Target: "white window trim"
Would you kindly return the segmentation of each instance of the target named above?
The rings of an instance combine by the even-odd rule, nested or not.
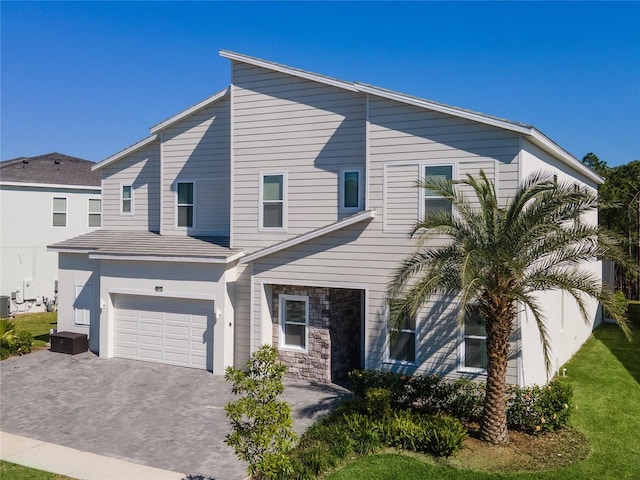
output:
[[[192,231],[197,229],[197,219],[196,215],[197,211],[197,181],[194,179],[176,179],[175,183],[174,192],[174,229],[182,231]],[[178,226],[178,184],[182,183],[191,183],[193,186],[193,223],[191,227],[182,226]],[[188,206],[188,203],[183,205]]]
[[[134,189],[132,183],[120,183],[120,190],[119,194],[120,202],[119,207],[120,215],[133,216],[135,207],[134,202]],[[123,191],[124,187],[130,187],[131,191],[131,195],[130,202],[131,205],[130,212],[124,212],[123,207],[124,200]]]
[[[258,200],[259,204],[258,209],[259,218],[258,231],[275,232],[286,232],[288,223],[287,221],[288,205],[288,176],[287,171],[259,171],[259,196]],[[263,227],[263,208],[264,204],[263,195],[263,184],[265,176],[272,176],[279,175],[283,177],[283,197],[282,201],[283,209],[282,227]]]
[[[102,202],[101,198],[89,198],[87,201],[87,214],[88,212],[87,221],[87,227],[90,228],[101,228],[102,226]],[[100,202],[100,211],[98,212],[91,212],[90,206],[91,202],[92,201],[96,201],[96,200]],[[98,227],[92,226],[90,224],[90,219],[92,215],[95,216],[99,216],[100,220],[100,224]]]
[[[53,196],[52,198],[51,223],[52,227],[57,228],[64,228],[68,227],[68,220],[69,214],[68,216],[69,202],[68,197],[64,196]],[[65,213],[65,225],[54,225],[53,217],[57,213]],[[54,205],[56,199],[65,199],[65,208],[64,212],[55,210]]]
[[[457,180],[458,175],[457,164],[452,162],[444,162],[435,160],[433,161],[426,161],[420,163],[419,181],[422,183],[425,179],[425,167],[451,167],[452,171],[452,181]],[[438,195],[431,195],[427,196],[425,190],[420,188],[419,203],[419,220],[424,219],[425,213],[425,200],[428,198],[443,198]],[[456,213],[452,205],[452,214]]]
[[[487,370],[485,368],[481,368],[471,367],[465,366],[466,356],[465,341],[467,338],[472,339],[482,339],[486,341],[487,337],[478,335],[465,335],[465,326],[463,323],[458,329],[458,371],[462,373],[487,374]]]
[[[282,350],[304,353],[308,353],[309,341],[309,296],[296,295],[280,294],[279,297],[279,306],[278,310],[280,331],[279,338],[279,349]],[[284,304],[287,300],[300,301],[305,301],[305,348],[300,348],[299,346],[291,345],[287,345],[285,342],[285,315],[286,309],[284,308]]]
[[[418,364],[418,353],[419,355],[418,346],[419,343],[418,338],[418,316],[415,320],[415,330],[407,329],[401,329],[399,333],[414,333],[414,347],[415,357],[413,361],[401,360],[395,359],[390,357],[391,339],[391,329],[389,323],[390,308],[389,301],[385,300],[385,312],[386,336],[385,358],[384,363],[399,365],[414,366]]]
[[[339,208],[341,212],[356,212],[362,210],[364,205],[363,176],[363,168],[340,168],[339,189]],[[348,173],[358,173],[358,205],[355,207],[346,207],[344,203],[345,185],[345,175]]]

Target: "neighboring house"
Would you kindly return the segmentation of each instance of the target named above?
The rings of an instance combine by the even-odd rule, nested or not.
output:
[[[151,128],[151,136],[95,165],[103,180],[103,229],[51,246],[60,256],[60,288],[59,329],[89,332],[91,349],[104,357],[125,357],[208,369],[220,375],[228,365],[243,366],[251,353],[264,343],[276,345],[292,376],[324,382],[344,376],[351,368],[361,367],[437,373],[451,377],[485,378],[485,340],[482,326],[472,322],[460,329],[455,322],[456,304],[452,298],[436,302],[415,319],[410,319],[390,346],[385,291],[391,275],[415,246],[407,233],[419,218],[431,211],[450,207],[439,198],[414,186],[425,174],[457,178],[484,170],[495,182],[501,199],[506,200],[528,174],[541,168],[594,190],[602,179],[533,127],[362,84],[344,81],[224,50],[220,55],[232,62],[231,86]],[[548,322],[555,369],[567,360],[589,335],[600,314],[596,303],[590,302],[588,323],[582,321],[574,301],[559,291],[540,294]],[[507,382],[523,385],[547,381],[538,330],[529,312],[522,310],[513,340]],[[599,263],[584,266],[599,273]]]
[[[58,275],[58,253],[46,251],[48,245],[95,230],[101,226],[101,174],[92,171],[93,162],[57,153],[51,153],[34,157],[22,157],[0,162],[0,295],[9,297],[11,313],[45,310],[45,299],[54,302]]]

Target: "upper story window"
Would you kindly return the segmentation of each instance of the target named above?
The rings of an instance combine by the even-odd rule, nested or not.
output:
[[[88,227],[101,227],[101,199],[88,199]]]
[[[297,295],[286,295],[282,294],[279,298],[279,310],[281,334],[279,343],[281,348],[306,351],[307,347],[309,312],[309,297]]]
[[[363,208],[362,169],[343,169],[340,173],[340,209],[347,211],[357,211]]]
[[[416,357],[416,318],[408,315],[402,315],[402,323],[398,329],[398,325],[389,325],[389,344],[388,357],[389,361],[409,363],[415,363]],[[388,315],[392,309],[398,307],[398,302],[391,300],[388,304]]]
[[[260,173],[260,229],[277,229],[282,230],[286,228],[286,177],[285,173]]]
[[[466,317],[462,328],[459,355],[460,370],[466,371],[482,373],[486,371],[487,365],[486,337],[485,323],[477,307],[474,307]]]
[[[52,205],[52,225],[55,227],[67,227],[67,198],[63,197],[54,197]]]
[[[121,195],[120,210],[121,214],[133,215],[133,208],[133,190],[132,185],[121,185]]]
[[[195,186],[193,182],[179,182],[177,185],[177,227],[185,227],[189,228],[194,227],[194,208]]]
[[[423,217],[438,213],[452,213],[452,206],[450,202],[428,189],[424,189]],[[452,180],[453,176],[453,167],[450,165],[428,165],[424,167],[424,176],[425,180],[430,178]]]

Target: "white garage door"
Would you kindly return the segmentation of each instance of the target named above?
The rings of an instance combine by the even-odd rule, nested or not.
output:
[[[115,356],[117,357],[163,363],[203,369],[212,369],[212,359],[208,365],[207,358],[213,359],[213,301],[208,301],[126,295],[115,295]]]

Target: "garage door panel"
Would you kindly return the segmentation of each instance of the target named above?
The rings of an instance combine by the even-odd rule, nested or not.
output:
[[[163,358],[161,349],[139,348],[139,358],[145,360],[149,360],[158,362],[162,361]]]
[[[207,367],[207,358],[212,355],[213,303],[208,301],[124,295],[116,295],[114,300],[116,321],[115,356],[203,369]]]

